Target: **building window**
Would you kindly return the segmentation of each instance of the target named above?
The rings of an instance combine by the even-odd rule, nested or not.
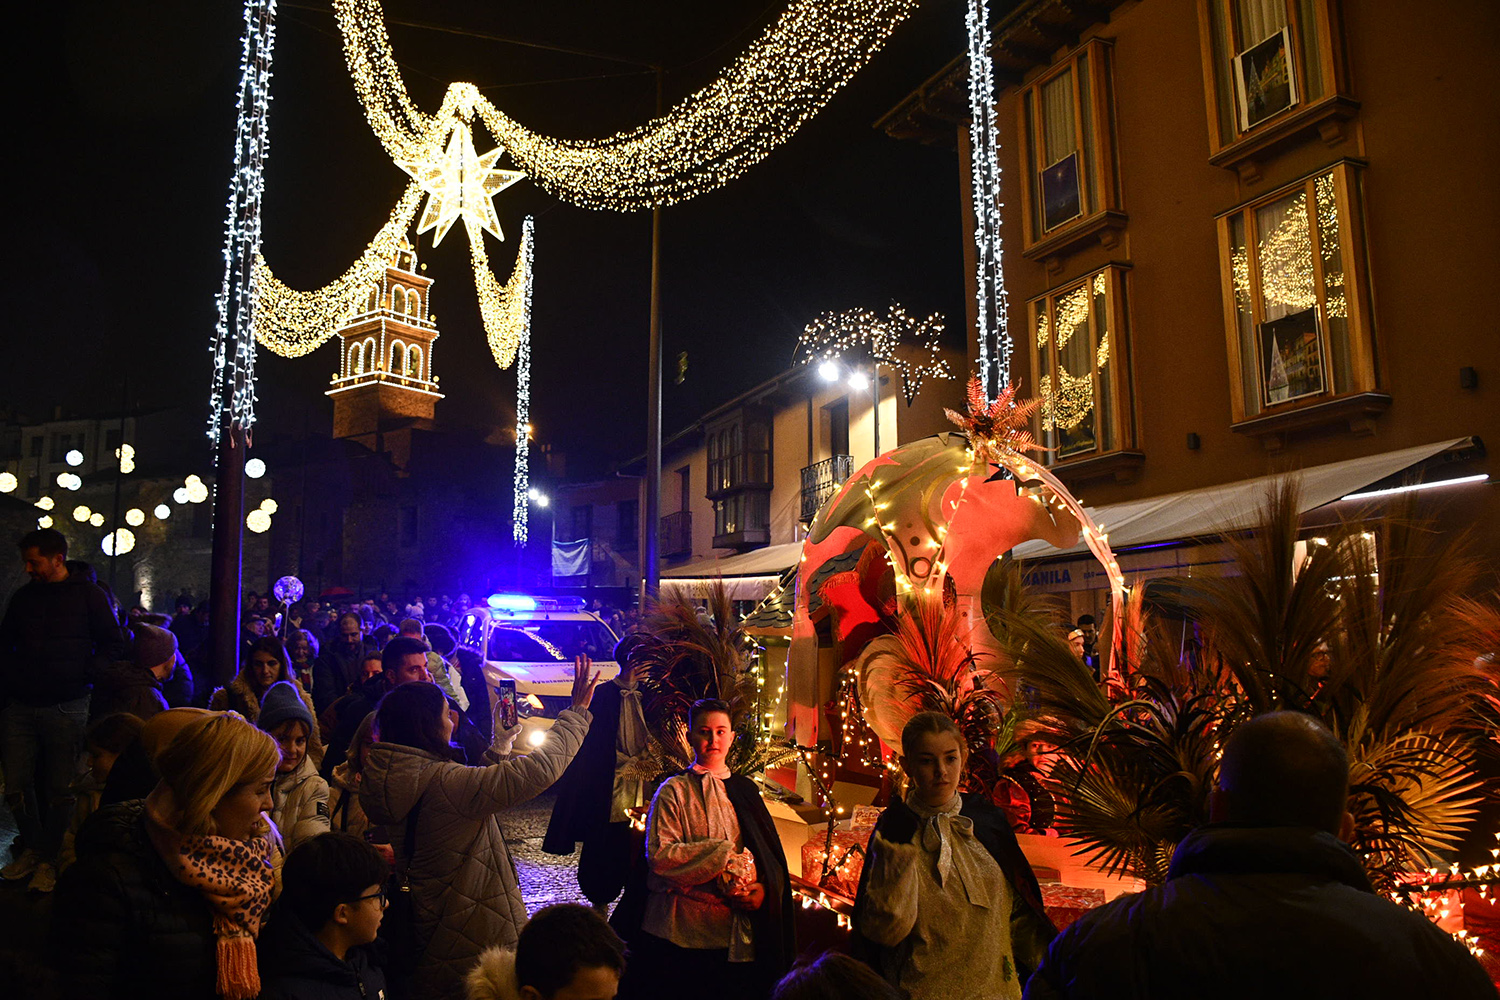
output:
[[[42,435],[36,435],[31,438],[30,445],[30,456],[34,458],[39,458],[42,456],[44,447],[44,439]]]
[[[415,546],[418,541],[418,509],[414,506],[402,506],[400,510],[400,521],[399,530],[400,544],[404,546]]]
[[[68,434],[54,434],[51,439],[51,448],[48,462],[55,463],[62,462],[67,451],[71,449],[72,436]]]
[[[748,491],[743,493],[734,494],[715,502],[715,536],[744,536],[747,541],[765,543],[762,536],[769,532],[769,494],[761,491]]]
[[[588,539],[591,533],[592,507],[586,504],[571,508],[570,521],[570,534],[568,538],[562,540],[573,541]]]
[[[415,289],[411,289],[408,293],[407,302],[407,314],[414,318],[420,319],[421,311],[421,297],[420,292]]]
[[[418,379],[422,378],[422,369],[423,353],[420,347],[412,344],[407,350],[406,375],[411,378]]]
[[[349,373],[353,375],[360,375],[364,373],[365,367],[365,355],[363,343],[355,343],[350,347],[348,367]]]
[[[367,372],[376,370],[379,359],[377,352],[375,338],[369,337],[364,341],[363,354],[364,366],[365,364]]]
[[[1359,230],[1359,176],[1350,164],[1341,164],[1219,218],[1228,340],[1236,423],[1261,413],[1376,389],[1375,366],[1363,266],[1363,241]]]
[[[732,419],[710,428],[707,433],[708,495],[712,497],[728,491],[751,487],[765,488],[770,486],[770,459],[771,441],[769,420],[763,415],[742,412]]]
[[[635,551],[638,547],[639,518],[638,513],[638,501],[634,499],[617,501],[616,506],[616,549]]]
[[[378,285],[370,288],[367,297],[365,307],[365,312],[373,312],[378,308],[379,300],[379,290]]]
[[[1344,90],[1339,32],[1333,29],[1330,0],[1200,0],[1200,17],[1205,37],[1205,77],[1210,105],[1211,140],[1215,154],[1256,132],[1276,130],[1276,124],[1323,105]]]
[[[1110,43],[1093,39],[1024,90],[1020,104],[1023,169],[1023,227],[1026,249],[1047,240],[1047,249],[1053,249],[1054,238],[1076,228],[1094,230],[1083,223],[1120,208],[1113,151],[1111,90],[1109,82]]]
[[[1042,444],[1047,445],[1046,462],[1055,464],[1134,448],[1134,427],[1127,342],[1124,326],[1124,274],[1122,268],[1111,266],[1030,302],[1030,325],[1035,346],[1032,375],[1043,405],[1039,417]]]
[[[397,340],[392,344],[391,353],[391,360],[389,368],[392,374],[400,375],[405,373],[407,366],[407,350],[403,342]]]
[[[404,288],[400,286],[396,286],[392,289],[391,296],[391,308],[394,313],[401,314],[406,312],[406,293]]]

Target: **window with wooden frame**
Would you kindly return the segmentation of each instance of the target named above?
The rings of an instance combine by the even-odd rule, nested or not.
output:
[[[1237,424],[1262,416],[1314,408],[1339,398],[1373,394],[1377,385],[1359,192],[1359,173],[1353,164],[1341,163],[1218,218],[1234,419]]]
[[[1019,107],[1025,196],[1023,200],[1024,254],[1033,259],[1063,252],[1075,242],[1122,226],[1114,150],[1109,60],[1111,44],[1094,38],[1023,90]]]
[[[1040,441],[1050,449],[1043,459],[1051,466],[1133,450],[1135,441],[1126,328],[1124,268],[1113,265],[1029,302],[1029,322],[1035,350],[1032,354],[1032,380],[1043,403],[1039,416]]]
[[[1236,168],[1266,148],[1311,130],[1321,131],[1325,140],[1334,141],[1342,136],[1342,121],[1352,116],[1359,105],[1350,99],[1337,20],[1337,0],[1199,0],[1200,24],[1204,40],[1204,76],[1209,105],[1211,163]],[[1258,175],[1253,161],[1240,169]]]

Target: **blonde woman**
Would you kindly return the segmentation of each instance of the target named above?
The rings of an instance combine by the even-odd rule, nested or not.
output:
[[[83,826],[75,841],[77,860],[58,883],[53,933],[65,995],[95,998],[160,997],[249,1000],[260,992],[254,941],[273,891],[272,859],[279,837],[266,815],[280,754],[276,741],[235,713],[214,713],[189,723],[154,758],[162,779],[147,798],[104,807]]]

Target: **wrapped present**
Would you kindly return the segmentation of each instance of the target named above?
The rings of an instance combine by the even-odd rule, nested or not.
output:
[[[869,834],[867,830],[834,829],[831,847],[826,832],[815,833],[802,847],[802,861],[803,879],[850,897],[856,894],[861,876]],[[830,871],[826,883],[824,879],[825,869]]]
[[[1086,888],[1056,884],[1043,883],[1041,887],[1044,909],[1056,927],[1060,931],[1092,909],[1102,905],[1106,901],[1104,889]]]
[[[865,833],[867,837],[873,830],[880,816],[884,812],[882,808],[871,805],[860,804],[854,806],[850,824],[850,830]]]

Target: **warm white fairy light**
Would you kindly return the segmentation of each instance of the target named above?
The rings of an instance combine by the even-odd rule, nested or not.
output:
[[[75,521],[81,523],[88,522],[94,512],[88,506],[80,505],[75,507],[72,512],[72,516]]]
[[[13,493],[18,487],[19,481],[13,473],[6,471],[0,473],[0,493]]]
[[[277,501],[268,497],[260,502],[259,509],[263,511],[269,515],[273,515],[278,512],[279,508]]]
[[[523,227],[522,246],[518,251],[516,264],[506,284],[501,286],[492,273],[486,254],[481,231],[474,225],[466,224],[471,254],[471,262],[482,320],[493,357],[501,369],[507,368],[514,362],[523,338],[529,336],[531,275],[531,250],[532,226]]]
[[[38,528],[51,528],[54,524],[54,519],[49,515],[42,515],[37,520]]]
[[[476,93],[471,108],[529,176],[554,195],[585,207],[626,211],[668,205],[716,189],[743,173],[797,131],[882,47],[894,28],[917,7],[916,0],[793,0],[779,18],[714,81],[648,124],[598,140],[563,140],[537,134],[521,126]],[[335,0],[334,7],[356,91],[376,136],[395,161],[431,160],[450,131],[441,111],[433,117],[418,109],[407,93],[391,49],[378,0]]]
[[[979,373],[986,400],[993,398],[999,387],[1010,383],[1009,367],[1012,344],[1008,329],[1008,304],[1003,277],[1002,258],[999,147],[994,102],[993,69],[987,0],[968,0],[967,18],[968,40],[972,201],[975,217],[977,327]]]
[[[217,303],[217,320],[212,348],[214,376],[210,397],[209,438],[217,443],[227,423],[249,430],[255,419],[255,265],[261,242],[260,209],[264,186],[264,167],[268,152],[268,113],[271,64],[275,38],[275,0],[246,0],[240,67],[241,74],[233,172],[229,191],[223,255],[225,268]]]
[[[866,354],[901,376],[904,397],[910,405],[926,378],[950,379],[954,376],[940,354],[940,339],[944,326],[941,315],[936,313],[919,320],[909,314],[898,304],[892,303],[884,318],[865,308],[824,313],[809,323],[800,336],[798,349],[805,363],[816,363],[825,379],[837,377],[837,361],[847,353]],[[897,347],[905,344],[920,356],[920,360],[912,361],[898,355]]]
[[[94,527],[102,527],[105,519],[102,513],[94,512],[87,519],[89,524]]]
[[[249,512],[246,516],[246,527],[251,531],[258,534],[267,531],[271,527],[272,519],[271,515],[262,509],[256,509]]]
[[[436,229],[432,245],[438,246],[453,223],[462,217],[467,228],[474,227],[490,232],[498,239],[505,239],[493,203],[494,195],[524,178],[522,171],[497,169],[495,165],[505,151],[502,146],[481,155],[476,152],[470,127],[466,120],[453,123],[448,146],[441,154],[415,160],[400,160],[397,164],[416,180],[429,197],[417,229],[418,235]]]
[[[506,289],[512,309],[518,318],[516,357],[517,384],[516,401],[516,453],[513,480],[513,538],[516,544],[524,546],[529,536],[529,467],[530,330],[533,259],[534,221],[529,215],[524,221],[520,247],[515,268]],[[502,361],[493,336],[490,347],[495,351],[497,363]],[[480,234],[470,233],[471,242]],[[517,284],[517,275],[522,276]]]
[[[34,506],[42,510],[47,511],[54,510],[55,502],[50,496],[43,496],[36,501]]]
[[[101,549],[105,555],[114,556],[127,554],[134,549],[136,542],[136,534],[127,528],[118,528],[112,533],[105,535],[101,541]]]

